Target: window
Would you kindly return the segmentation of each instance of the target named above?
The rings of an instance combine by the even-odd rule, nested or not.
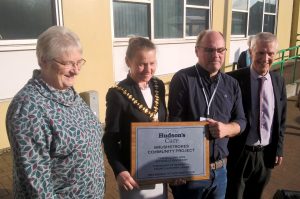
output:
[[[206,0],[187,0],[186,11],[186,36],[197,36],[200,31],[204,30],[209,28],[209,20],[210,22],[209,15],[209,8],[209,4],[210,2]]]
[[[58,12],[59,3],[58,0],[42,0],[44,1],[36,0],[25,1],[23,0],[0,0],[0,45],[23,44],[35,43],[38,36],[41,33],[49,27],[53,25],[57,25],[61,24]]]
[[[184,6],[182,0],[167,0],[169,1],[161,0],[154,0],[154,28],[155,32],[154,37],[157,38],[182,38],[183,36],[183,10]]]
[[[231,34],[234,36],[241,36],[246,37],[249,35],[254,35],[260,32],[269,32],[274,33],[276,24],[277,4],[277,0],[232,0],[232,23]]]
[[[152,39],[178,39],[197,36],[200,31],[210,27],[210,8],[211,0],[113,0],[114,32],[114,38],[117,40],[122,40],[131,36],[132,35],[137,35],[151,38]]]
[[[114,22],[115,33],[115,37],[121,38],[123,37],[127,37],[131,35],[137,35],[145,37],[148,37],[150,34],[150,28],[148,24],[150,24],[150,19],[149,17],[150,13],[149,4],[142,3],[126,2],[114,2],[113,6]]]
[[[231,31],[233,35],[244,35],[246,33],[247,27],[247,13],[237,12],[233,12],[232,15],[232,29]]]

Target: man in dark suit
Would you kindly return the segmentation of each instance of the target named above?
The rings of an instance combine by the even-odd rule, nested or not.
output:
[[[286,113],[286,93],[284,79],[275,72],[269,71],[274,60],[278,44],[276,37],[270,33],[263,32],[258,34],[252,39],[250,50],[251,57],[253,61],[251,67],[246,68],[228,73],[238,80],[242,93],[244,111],[247,119],[247,125],[244,132],[238,136],[230,138],[228,146],[229,150],[228,163],[227,167],[228,171],[228,184],[226,197],[231,199],[240,198],[258,199],[262,197],[263,190],[270,178],[272,167],[282,164],[283,156],[283,143],[285,127]]]

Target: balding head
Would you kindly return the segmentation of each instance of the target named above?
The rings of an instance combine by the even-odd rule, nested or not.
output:
[[[222,33],[221,33],[217,31],[210,30],[206,30],[201,32],[198,36],[196,43],[195,51],[196,55],[198,58],[198,64],[203,68],[210,73],[210,76],[213,76],[218,73],[224,62],[225,54],[226,50],[225,45],[225,41]]]
[[[225,44],[225,40],[223,34],[221,32],[212,30],[203,30],[205,31],[201,31],[197,37],[196,43],[196,47],[197,46],[201,45],[201,42],[204,37],[204,36],[212,34],[219,34],[223,39]]]

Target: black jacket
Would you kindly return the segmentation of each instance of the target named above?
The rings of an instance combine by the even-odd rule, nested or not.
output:
[[[152,122],[149,116],[139,110],[128,98],[124,96],[121,92],[114,88],[110,88],[107,93],[106,98],[106,120],[105,133],[103,139],[104,145],[104,149],[108,160],[116,176],[123,171],[131,171],[130,162],[131,158],[130,154],[131,142],[131,122]],[[136,98],[140,102],[147,107],[146,103],[140,89],[136,83],[128,76],[125,80],[121,81],[118,85],[124,88]],[[159,98],[159,112],[158,110],[159,121],[166,121],[167,115],[165,100],[165,90],[164,83],[160,80],[156,78],[158,82]],[[153,96],[154,96],[154,88],[153,77],[149,83],[150,88]]]
[[[272,133],[272,141],[266,151],[268,155],[265,156],[265,163],[268,168],[273,168],[275,165],[275,156],[283,156],[283,144],[285,127],[286,113],[286,90],[284,80],[278,73],[270,71],[270,75],[272,80],[275,102],[275,107],[273,120]],[[250,67],[242,69],[227,73],[231,76],[238,80],[242,93],[243,105],[245,113],[247,120],[247,125],[245,131],[241,135],[231,138],[230,138],[228,146],[229,151],[228,166],[230,167],[235,165],[241,155],[244,148],[249,131],[250,127],[252,123],[251,118],[251,82]]]

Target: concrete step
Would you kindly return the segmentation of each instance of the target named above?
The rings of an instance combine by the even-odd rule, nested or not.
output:
[[[299,79],[294,82],[296,83],[287,84],[286,86],[287,98],[294,96],[296,96],[300,90],[300,79]]]

